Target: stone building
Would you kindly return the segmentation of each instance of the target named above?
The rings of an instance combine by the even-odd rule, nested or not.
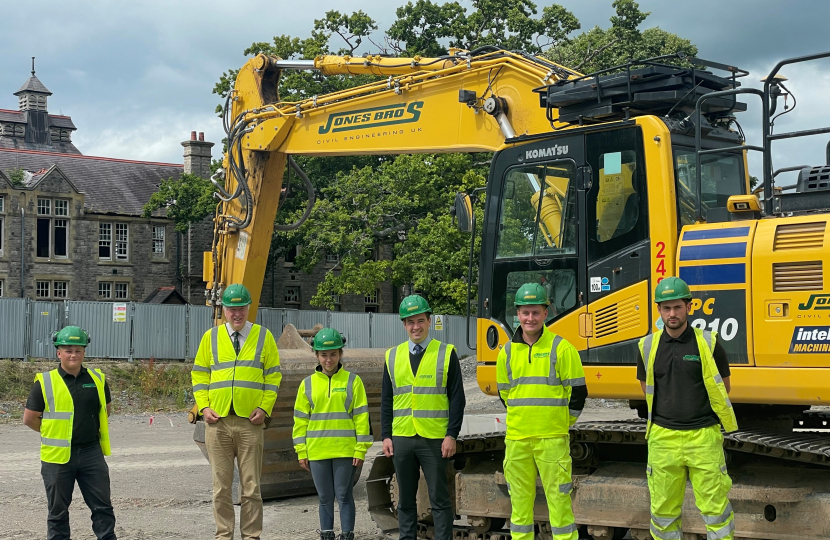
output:
[[[209,170],[211,144],[191,133],[191,140],[183,142],[185,165],[125,160],[82,155],[72,142],[72,133],[77,129],[69,116],[49,115],[47,99],[52,94],[31,71],[32,75],[15,95],[18,99],[18,110],[0,110],[0,296],[50,300],[142,301],[160,288],[174,286],[179,292],[191,290],[195,302],[202,302],[204,285],[201,279],[201,267],[188,269],[187,261],[201,260],[201,248],[194,256],[192,236],[175,233],[172,222],[161,210],[149,218],[141,217],[143,207],[162,180],[190,172],[203,175]]]
[[[30,79],[14,94],[18,99],[18,110],[0,110],[0,296],[48,300],[121,301],[152,301],[170,297],[170,286],[187,302],[203,305],[205,284],[202,280],[202,253],[210,250],[214,226],[210,219],[194,225],[185,233],[177,233],[162,209],[149,218],[142,217],[142,208],[164,179],[180,176],[184,172],[209,178],[213,144],[194,132],[183,143],[183,165],[86,156],[71,142],[77,128],[69,116],[48,114],[48,97],[53,95],[32,72]],[[334,258],[323,261],[309,274],[295,268],[293,255],[279,259],[264,279],[260,306],[319,310],[309,303],[327,272],[336,271]],[[402,294],[386,281],[371,295],[346,295],[335,299],[336,310],[359,312],[395,312]]]

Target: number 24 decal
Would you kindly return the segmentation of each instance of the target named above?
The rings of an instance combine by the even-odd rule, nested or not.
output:
[[[666,247],[664,242],[658,241],[655,246],[658,251],[655,257],[658,261],[655,273],[660,274],[661,277],[658,278],[657,283],[663,280],[666,274],[665,261],[665,256],[664,252]]]

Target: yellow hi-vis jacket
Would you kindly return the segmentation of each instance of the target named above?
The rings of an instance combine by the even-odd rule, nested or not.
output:
[[[255,408],[262,408],[269,417],[277,397],[281,378],[279,354],[272,333],[261,326],[254,323],[237,357],[225,324],[212,328],[203,335],[191,373],[194,395],[199,411],[209,406],[221,417],[228,416],[232,404],[236,415],[248,418]]]
[[[446,437],[449,420],[449,403],[447,393],[447,380],[449,363],[454,346],[432,339],[426,348],[416,374],[413,374],[409,357],[409,341],[386,351],[386,367],[393,387],[393,436],[419,436],[430,439],[442,439]]]
[[[717,337],[717,333],[693,328],[700,355],[704,384],[713,410],[723,425],[726,432],[736,431],[738,427],[736,417],[729,397],[713,356]],[[646,439],[650,434],[652,426],[652,413],[654,393],[654,364],[662,331],[660,330],[641,339],[639,343],[640,352],[647,366],[646,377],[646,397],[648,412]]]
[[[294,425],[292,434],[294,446],[299,459],[320,460],[338,458],[357,458],[363,460],[368,449],[373,444],[373,437],[370,433],[368,401],[363,383],[359,376],[341,368],[330,378],[319,370],[304,379],[298,389],[294,409]]]
[[[40,382],[45,404],[40,431],[41,437],[41,460],[48,463],[65,464],[70,460],[74,412],[74,403],[70,392],[58,370],[53,370],[37,374],[35,380]],[[108,420],[105,393],[105,376],[100,370],[88,368],[97,389],[100,404],[99,413],[99,438],[102,451],[105,456],[109,456],[111,452],[108,428]]]
[[[567,435],[570,426],[576,422],[581,412],[568,408],[573,386],[585,386],[585,377],[578,351],[566,340],[546,328],[534,345],[510,341],[500,350],[497,360],[497,386],[500,396],[507,406],[506,429],[505,439],[518,440],[530,438],[544,438]]]

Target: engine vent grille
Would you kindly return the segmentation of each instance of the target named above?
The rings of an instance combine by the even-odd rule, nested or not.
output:
[[[594,338],[600,338],[637,327],[639,323],[639,314],[636,308],[639,304],[639,296],[634,295],[619,302],[598,310],[595,315],[594,320]]]
[[[804,223],[780,225],[776,228],[774,243],[774,251],[781,251],[805,249],[821,249],[823,245],[827,222],[815,222],[813,223]]]
[[[823,266],[822,261],[811,261],[807,262],[781,263],[773,263],[773,288],[774,292],[823,290]]]

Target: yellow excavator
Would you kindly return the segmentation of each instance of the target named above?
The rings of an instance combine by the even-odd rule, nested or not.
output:
[[[479,387],[494,396],[496,355],[518,326],[512,297],[521,284],[531,281],[545,285],[552,300],[548,325],[580,350],[591,397],[628,400],[642,414],[643,396],[635,376],[638,340],[661,325],[651,297],[655,284],[672,274],[683,278],[693,290],[691,325],[719,332],[732,368],[732,399],[742,430],[725,436],[737,538],[800,539],[830,538],[830,438],[824,431],[830,416],[811,408],[830,402],[830,297],[824,265],[830,265],[830,154],[827,165],[773,168],[771,146],[777,140],[830,133],[830,127],[775,134],[773,128],[783,66],[829,58],[830,52],[781,61],[766,78],[762,90],[740,86],[746,70],[679,55],[641,60],[585,76],[536,56],[489,47],[432,58],[322,56],[312,60],[286,60],[260,55],[244,64],[224,109],[228,142],[212,251],[204,254],[208,302],[217,309],[225,285],[244,282],[258,304],[286,167],[291,167],[307,185],[310,213],[314,191],[292,156],[495,151],[487,184],[482,192],[458,194],[453,211],[461,229],[482,235],[475,344]],[[650,538],[644,426],[642,421],[578,422],[571,431],[575,486],[572,504],[582,533],[597,539]],[[449,469],[456,514],[468,520],[454,532],[456,538],[507,540],[510,505],[501,465],[504,446],[502,433],[464,436]],[[276,496],[311,491],[311,482],[300,474],[290,447],[291,408],[298,383],[314,364],[308,359],[289,365],[274,417],[264,470]],[[375,83],[295,102],[282,101],[277,90],[283,70],[317,70],[326,75],[374,74]],[[396,528],[394,466],[381,455],[374,460],[367,484],[370,511],[379,528],[393,535]],[[353,361],[368,375],[371,413],[377,420],[382,353],[352,351]],[[761,107],[761,144],[746,142],[736,114],[747,109],[741,95],[758,96]],[[760,199],[750,188],[746,154],[753,150],[762,153]],[[705,526],[691,507],[684,509],[684,538],[703,538]],[[544,498],[537,498],[535,517],[538,538],[551,538]],[[429,502],[419,499],[420,536],[431,538]],[[775,187],[777,173],[799,170],[795,186]],[[484,224],[475,223],[473,206],[484,201]]]

